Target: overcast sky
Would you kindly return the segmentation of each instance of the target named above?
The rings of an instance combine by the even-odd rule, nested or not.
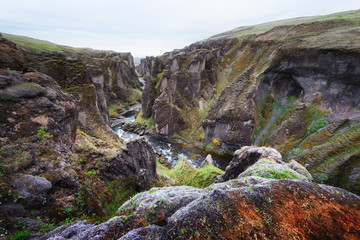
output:
[[[0,0],[0,32],[27,36],[49,41],[59,44],[77,47],[90,47],[96,49],[106,49],[124,52],[130,52],[135,56],[159,55],[175,48],[182,48],[192,43],[209,37],[218,33],[224,32],[241,26],[245,26],[277,20],[296,17],[328,14],[343,11],[360,9],[360,0],[226,0],[117,0],[61,0],[57,1],[45,0]]]

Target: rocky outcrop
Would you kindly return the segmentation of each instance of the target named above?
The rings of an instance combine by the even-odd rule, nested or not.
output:
[[[186,187],[155,188],[146,193],[139,194],[120,207],[119,216],[97,226],[80,222],[54,230],[40,239],[68,239],[70,235],[72,239],[103,239],[110,238],[125,239],[230,239],[252,238],[263,239],[283,239],[295,237],[307,239],[335,239],[340,238],[355,239],[359,237],[360,230],[357,224],[357,220],[360,216],[359,197],[340,189],[323,185],[293,180],[272,180],[256,177],[248,177],[214,185],[203,190]]]
[[[25,60],[24,56],[16,44],[10,40],[3,37],[0,32],[0,50],[1,54],[0,59],[0,68],[8,68],[13,70],[22,71],[27,71],[28,67],[26,63],[25,64]]]
[[[77,49],[61,46],[62,51],[40,51],[36,48],[20,46],[9,40],[2,39],[2,55],[0,59],[3,63],[2,65],[12,70],[26,71],[29,69],[43,73],[48,75],[55,79],[64,90],[77,96],[78,100],[79,116],[79,121],[82,125],[82,130],[88,133],[104,140],[118,138],[114,135],[109,127],[109,105],[121,106],[134,104],[140,101],[141,85],[135,72],[135,67],[133,59],[130,53],[118,53],[110,51],[102,51],[86,49]],[[11,63],[16,60],[18,63]]]
[[[60,144],[71,147],[75,139],[77,120],[77,112],[75,99],[70,94],[64,93],[56,82],[49,76],[39,73],[31,72],[23,74],[7,70],[0,70],[0,77],[2,84],[0,90],[0,104],[1,112],[0,121],[2,125],[0,132],[0,137],[3,145],[20,138],[37,136],[38,130],[42,127],[47,131],[51,131],[52,138]]]
[[[142,111],[144,119],[152,116],[157,134],[164,136],[170,136],[192,126],[196,121],[202,120],[193,114],[189,115],[189,110],[196,109],[203,110],[206,101],[211,99],[215,93],[215,89],[217,58],[222,55],[224,50],[220,43],[215,42],[204,48],[202,45],[193,45],[182,51],[176,51],[169,53],[157,58],[148,58],[143,61],[140,69],[142,74],[147,77],[145,89],[142,98]],[[230,45],[236,40],[228,40]],[[153,96],[155,92],[155,102]]]
[[[238,150],[234,153],[234,157],[225,170],[224,174],[220,176],[219,181],[225,181],[236,178],[249,167],[255,163],[260,159],[264,158],[272,160],[276,162],[281,162],[282,157],[280,153],[275,149],[263,147],[255,147],[247,146]]]
[[[305,181],[312,181],[313,179],[310,173],[300,164],[293,160],[289,163],[282,162],[282,157],[280,153],[275,149],[264,147],[255,147],[247,146],[238,150],[234,153],[234,157],[225,170],[224,174],[218,176],[218,182],[222,182],[237,178],[242,178],[248,176],[256,176],[270,178],[291,179],[295,179]]]

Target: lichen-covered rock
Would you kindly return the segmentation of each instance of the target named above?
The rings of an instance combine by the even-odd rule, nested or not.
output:
[[[237,177],[242,178],[248,176],[256,176],[275,179],[293,179],[305,181],[311,181],[312,179],[311,175],[305,169],[300,167],[293,162],[290,166],[295,166],[296,169],[300,169],[300,172],[296,171],[296,170],[291,168],[288,164],[282,162],[278,162],[264,158],[261,158],[253,165],[248,168]]]
[[[119,211],[120,216],[98,226],[86,225],[82,222],[58,228],[40,239],[55,239],[55,235],[62,239],[66,239],[72,231],[71,239],[100,239],[115,238],[124,240],[131,239],[238,239],[246,238],[269,239],[286,239],[295,237],[303,239],[357,239],[360,235],[360,229],[357,223],[360,216],[360,200],[358,196],[337,188],[307,182],[292,180],[273,180],[255,177],[248,177],[241,179],[235,179],[228,182],[213,185],[207,189],[200,190],[189,187],[175,187],[160,189],[154,189],[136,196],[121,207]],[[85,229],[80,233],[80,229]]]
[[[260,159],[264,158],[269,159],[275,162],[281,162],[282,158],[281,154],[275,149],[266,147],[260,147],[246,146],[234,152],[234,157],[225,170],[224,174],[218,177],[219,182],[228,180],[236,178],[249,167],[255,163]]]

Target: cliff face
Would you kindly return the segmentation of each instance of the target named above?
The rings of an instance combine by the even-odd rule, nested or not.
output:
[[[132,56],[128,53],[117,53],[109,51],[83,50],[45,51],[40,52],[35,50],[22,47],[21,49],[31,69],[47,74],[56,80],[63,89],[77,95],[81,100],[81,108],[79,116],[80,123],[84,131],[103,139],[107,137],[116,138],[117,136],[113,134],[109,127],[105,132],[98,127],[104,124],[109,125],[109,104],[123,104],[127,105],[134,104],[135,99],[139,94],[141,85],[135,72],[135,68]]]
[[[18,222],[22,222],[22,228],[31,231],[38,231],[51,220],[53,224],[69,217],[80,217],[82,214],[101,217],[111,213],[113,203],[117,208],[120,202],[139,191],[150,188],[150,184],[156,176],[155,153],[147,139],[139,138],[126,144],[109,128],[108,102],[123,101],[124,105],[130,103],[131,89],[140,86],[135,74],[131,55],[101,52],[95,52],[93,56],[69,53],[29,51],[0,35],[0,193],[0,230],[19,231],[16,227]],[[121,196],[113,189],[121,189]]]
[[[359,193],[358,160],[360,131],[359,127],[360,71],[360,39],[359,10],[322,17],[295,19],[236,29],[194,44],[181,50],[177,50],[158,57],[143,59],[138,69],[148,80],[142,99],[143,118],[152,118],[155,128],[156,134],[211,151],[230,153],[242,146],[251,145],[274,147],[284,156],[284,160],[296,159],[307,167],[318,181],[331,183]]]

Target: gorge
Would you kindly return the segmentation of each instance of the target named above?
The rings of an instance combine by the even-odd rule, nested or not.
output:
[[[4,239],[268,239],[358,239],[360,235],[360,91],[360,10],[317,17],[291,19],[235,29],[155,57],[145,57],[137,67],[130,53],[73,48],[6,34],[0,35],[0,232]],[[154,144],[166,144],[160,148],[187,149],[190,161],[183,158],[168,160]],[[122,139],[119,129],[137,134],[134,139]],[[138,74],[145,80],[140,82]],[[123,120],[131,116],[131,121]]]

